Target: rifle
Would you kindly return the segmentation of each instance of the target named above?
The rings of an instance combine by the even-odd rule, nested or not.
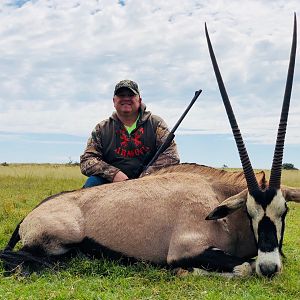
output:
[[[194,96],[190,103],[184,112],[171,131],[167,137],[165,141],[160,147],[155,154],[151,160],[143,169],[143,171],[144,171],[150,167],[158,157],[161,153],[162,153],[169,147],[175,136],[175,134],[174,134],[178,127],[181,123],[184,118],[199,96],[201,94],[202,90],[201,89],[197,91],[196,91]]]

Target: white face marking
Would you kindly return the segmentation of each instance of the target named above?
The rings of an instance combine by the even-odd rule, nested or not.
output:
[[[270,205],[267,206],[266,210],[266,214],[269,218],[274,224],[276,228],[278,243],[281,239],[282,221],[282,216],[286,211],[286,202],[282,194],[281,190],[278,190],[277,193],[270,204]]]
[[[273,250],[275,251],[269,252],[263,252],[259,250],[258,251],[258,255],[256,261],[256,273],[259,275],[265,275],[267,274],[263,272],[269,272],[274,274],[281,271],[282,269],[281,257],[278,248],[277,248]],[[275,269],[275,273],[273,272]]]
[[[282,216],[286,211],[286,202],[282,194],[281,190],[278,190],[276,194],[273,198],[269,205],[267,205],[265,211],[262,206],[256,202],[254,198],[249,194],[248,195],[246,204],[248,212],[251,218],[252,222],[253,229],[255,237],[258,242],[258,229],[260,221],[266,216],[274,225],[276,229],[276,234],[278,242],[279,243],[282,237],[282,229],[283,223]],[[266,275],[266,273],[274,271],[275,272],[279,272],[282,268],[280,253],[277,246],[273,251],[269,252],[264,252],[258,249],[258,255],[256,261],[256,270],[257,274],[262,275]]]
[[[278,190],[276,194],[270,204],[266,207],[266,211],[264,211],[263,207],[255,201],[255,200],[249,193],[248,195],[246,204],[248,212],[252,220],[253,229],[255,235],[257,241],[258,239],[258,225],[264,216],[267,216],[274,224],[276,228],[276,232],[278,241],[279,242],[281,238],[282,222],[282,216],[286,211],[286,202],[282,194],[281,190]]]
[[[261,205],[257,204],[257,203],[253,197],[249,194],[248,195],[246,203],[247,209],[247,210],[252,220],[252,225],[256,240],[258,240],[258,227],[259,221],[261,221],[264,215],[264,211]]]

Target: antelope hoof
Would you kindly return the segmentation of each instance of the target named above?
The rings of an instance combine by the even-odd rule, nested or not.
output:
[[[180,268],[176,268],[172,270],[172,274],[173,274],[179,277],[186,277],[189,273],[189,271],[185,269],[178,267]]]
[[[250,276],[253,272],[253,268],[251,266],[248,262],[246,262],[242,264],[235,267],[234,266],[233,273],[236,276],[242,277],[246,277]]]

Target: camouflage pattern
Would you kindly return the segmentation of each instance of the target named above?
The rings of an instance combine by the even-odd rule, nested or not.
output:
[[[97,125],[94,131],[93,131],[91,136],[87,142],[87,146],[84,153],[80,158],[80,166],[82,174],[87,176],[98,175],[106,179],[112,183],[114,176],[121,170],[105,162],[102,158],[102,151],[99,149],[102,149],[101,140],[97,138],[100,129],[101,132],[101,127]]]
[[[103,145],[101,138],[103,131],[104,125],[107,120],[105,120],[96,125],[96,126],[89,139],[88,138],[87,146],[83,154],[80,158],[80,165],[82,173],[87,176],[97,175],[106,179],[112,183],[114,176],[121,170],[116,167],[108,163],[103,160]],[[156,161],[146,170],[139,176],[141,177],[151,173],[156,170],[171,165],[179,164],[179,156],[177,150],[176,143],[173,141],[169,147],[164,152],[160,154]],[[156,135],[156,149],[158,149],[166,139],[169,133],[167,125],[160,117],[153,115],[148,111],[145,111],[146,107],[143,103],[141,106],[142,112],[141,119],[150,122],[150,117],[153,123],[157,124],[155,135]],[[112,114],[111,118],[120,122],[117,117],[116,113]]]
[[[155,171],[167,166],[172,165],[178,164],[180,160],[178,155],[177,148],[175,141],[173,140],[171,144],[164,152],[160,154],[152,166],[151,166],[140,175],[140,177],[150,174]],[[153,115],[154,118],[159,118],[159,122],[156,131],[156,149],[158,150],[163,143],[167,138],[170,132],[168,128],[166,123],[162,119],[157,116]]]
[[[119,90],[121,88],[127,88],[131,90],[135,95],[140,95],[139,88],[137,83],[131,80],[123,80],[118,83],[117,83],[115,87],[114,94],[115,95],[118,89]]]

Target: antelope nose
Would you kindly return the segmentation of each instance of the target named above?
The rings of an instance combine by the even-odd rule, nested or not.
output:
[[[273,277],[278,271],[278,266],[275,264],[260,264],[259,266],[261,274],[264,276],[269,277]]]

